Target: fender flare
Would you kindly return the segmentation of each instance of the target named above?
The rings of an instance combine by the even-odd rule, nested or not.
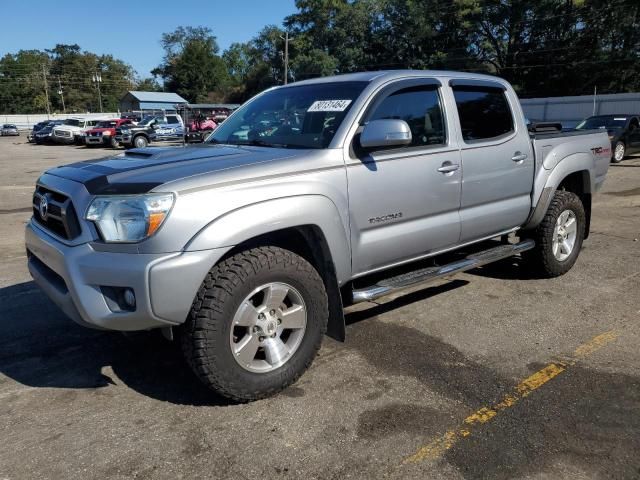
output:
[[[346,227],[336,206],[328,197],[316,194],[310,194],[277,198],[246,205],[226,213],[214,219],[196,234],[185,246],[185,251],[192,251],[235,246],[256,237],[283,229],[310,225],[318,227],[325,237],[335,269],[338,283],[341,284],[351,278],[350,242]]]
[[[529,217],[523,228],[525,230],[533,229],[541,222],[550,204],[554,194],[564,180],[570,175],[579,172],[587,172],[587,181],[584,182],[583,187],[584,193],[591,194],[595,191],[595,180],[592,174],[593,164],[593,157],[589,154],[581,152],[567,156],[553,166],[542,187],[536,188],[540,193],[535,207]],[[544,173],[548,171],[545,169]]]

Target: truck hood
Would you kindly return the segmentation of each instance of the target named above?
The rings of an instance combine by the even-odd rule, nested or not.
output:
[[[204,145],[197,146],[133,149],[121,154],[101,159],[89,160],[66,165],[49,170],[45,173],[72,180],[84,184],[90,194],[124,194],[145,193],[165,183],[197,175],[233,170],[246,171],[237,175],[243,178],[260,175],[258,165],[296,156],[305,151],[246,146]],[[251,167],[252,173],[245,172]]]

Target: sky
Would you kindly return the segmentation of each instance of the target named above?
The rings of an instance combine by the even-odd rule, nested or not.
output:
[[[266,25],[273,24],[280,26],[285,16],[295,12],[295,0],[206,0],[198,2],[190,0],[118,0],[114,1],[40,0],[17,1],[1,0],[8,3],[0,9],[0,56],[24,49],[51,49],[58,43],[77,44],[83,49],[98,54],[109,54],[130,64],[143,77],[150,76],[150,71],[161,63],[163,51],[159,43],[162,33],[173,31],[177,26],[205,26],[211,28],[222,51],[232,43],[248,41]]]

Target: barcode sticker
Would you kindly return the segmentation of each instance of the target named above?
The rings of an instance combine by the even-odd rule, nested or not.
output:
[[[334,100],[322,100],[316,101],[308,108],[307,112],[339,112],[343,111],[348,107],[352,100],[343,100],[338,99]]]

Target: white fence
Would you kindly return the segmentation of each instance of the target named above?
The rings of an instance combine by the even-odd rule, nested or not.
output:
[[[5,115],[0,114],[0,124],[14,124],[21,130],[29,130],[37,123],[48,120],[63,120],[69,118],[98,118],[103,119],[120,118],[120,112],[106,112],[104,113],[89,113],[83,114],[79,113],[69,114],[53,114],[47,115],[46,113],[42,114],[19,114],[13,115],[9,114]]]

